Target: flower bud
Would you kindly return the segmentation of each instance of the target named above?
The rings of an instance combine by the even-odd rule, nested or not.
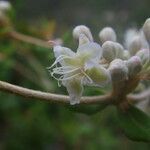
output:
[[[142,47],[143,46],[141,37],[139,36],[134,36],[130,44],[129,45],[129,51],[132,56],[136,54]]]
[[[118,43],[110,41],[106,41],[102,46],[103,52],[103,57],[109,62],[110,62],[116,58],[121,58],[122,60],[123,56],[123,49],[122,45],[121,45]]]
[[[141,71],[142,67],[142,63],[140,57],[136,56],[131,57],[129,60],[126,61],[126,66],[127,64],[129,76],[132,76],[137,74]]]
[[[117,59],[113,60],[110,64],[110,65],[108,69],[110,71],[112,82],[118,82],[124,80],[128,78],[128,68],[126,66],[124,61],[120,59]]]
[[[150,43],[150,18],[148,18],[144,24],[143,27],[143,31],[146,38],[149,43]]]
[[[114,30],[110,27],[106,27],[102,29],[99,34],[99,37],[102,44],[107,41],[112,41],[116,42],[116,34]]]
[[[130,58],[130,54],[129,51],[125,50],[123,52],[123,58],[126,60]]]
[[[93,39],[90,29],[84,25],[78,25],[80,26],[76,26],[73,30],[73,36],[75,39],[79,39],[80,35],[83,34],[91,41],[93,41]]]
[[[81,46],[82,45],[90,42],[86,35],[84,34],[80,34],[79,39],[79,46]]]
[[[142,64],[143,65],[147,63],[149,61],[150,63],[150,50],[148,49],[143,49],[139,51],[136,53],[136,56],[140,57]]]
[[[139,35],[139,33],[137,29],[135,28],[130,28],[126,30],[124,36],[124,44],[126,49],[128,50],[129,48],[129,46],[133,38],[134,37]]]

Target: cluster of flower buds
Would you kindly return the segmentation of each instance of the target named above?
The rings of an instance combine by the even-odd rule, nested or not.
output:
[[[83,25],[78,26],[74,28],[73,33],[73,37],[78,41],[79,45],[77,51],[75,52],[68,48],[58,45],[54,45],[54,52],[56,59],[55,61],[49,69],[52,76],[61,84],[66,87],[70,97],[70,103],[75,104],[79,103],[82,95],[84,85],[93,86],[100,86],[100,87],[112,82],[117,82],[117,83],[121,81],[126,80],[139,74],[143,68],[149,72],[150,56],[149,42],[150,38],[150,18],[146,20],[146,21],[143,27],[139,32],[135,30],[128,30],[125,35],[125,42],[124,46],[117,42],[117,37],[115,31],[110,27],[106,27],[100,31],[99,36],[101,45],[93,41],[93,37],[89,28]]]

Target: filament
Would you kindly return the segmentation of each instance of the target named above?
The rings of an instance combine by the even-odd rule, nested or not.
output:
[[[93,80],[81,69],[80,68],[81,71],[89,81],[89,83],[93,83]]]
[[[61,60],[68,59],[66,58],[70,59],[71,57],[65,55],[61,55],[58,57],[57,58],[51,66],[46,69],[50,69],[56,65],[57,65],[57,62],[58,64]]]

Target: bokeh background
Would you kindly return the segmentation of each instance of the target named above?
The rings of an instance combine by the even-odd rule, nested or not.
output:
[[[150,144],[139,142],[134,142],[126,138],[118,126],[115,108],[111,107],[107,108],[101,112],[93,115],[87,115],[71,111],[67,106],[48,103],[36,100],[28,99],[0,92],[0,150],[68,150],[120,150],[150,150]],[[117,33],[118,39],[119,41],[123,41],[123,35],[125,30],[130,27],[135,27],[140,28],[144,22],[150,15],[150,0],[74,0],[76,1],[69,0],[10,0],[13,6],[13,10],[10,17],[13,27],[19,32],[45,40],[61,38],[65,46],[76,49],[77,43],[73,40],[71,32],[76,25],[85,24],[90,28],[96,41],[98,42],[98,32],[105,26],[110,26],[114,28]],[[56,81],[51,78],[46,68],[51,65],[54,60],[52,49],[48,49],[12,39],[0,32],[0,79],[11,83],[30,88],[62,94],[67,94],[66,89],[63,87],[59,88]],[[85,95],[99,95],[105,93],[105,89],[90,88],[86,88],[84,94]]]

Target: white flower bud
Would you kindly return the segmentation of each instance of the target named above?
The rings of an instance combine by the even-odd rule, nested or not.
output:
[[[143,27],[143,31],[146,38],[149,43],[150,43],[150,18],[148,18],[144,24]]]
[[[106,41],[102,46],[103,52],[103,57],[109,62],[110,62],[116,58],[121,58],[122,60],[123,56],[123,50],[124,52],[122,45],[121,45],[118,43],[110,41]]]
[[[128,68],[126,66],[125,62],[123,60],[119,59],[117,59],[113,60],[110,64],[110,65],[108,69],[110,71],[112,82],[118,82],[124,80],[128,78]]]
[[[99,34],[99,37],[102,44],[107,41],[112,41],[116,42],[116,34],[114,30],[110,27],[106,27],[102,29]]]
[[[139,36],[134,36],[129,46],[129,49],[130,53],[132,56],[136,54],[142,47],[143,46],[141,37]]]
[[[10,9],[11,9],[11,4],[7,1],[0,1],[0,11],[3,11],[1,12],[6,11]]]
[[[141,71],[142,67],[142,63],[140,57],[136,56],[131,57],[129,60],[126,61],[126,66],[127,64],[129,76],[133,76],[137,74]]]
[[[149,61],[150,63],[150,50],[148,49],[143,49],[139,51],[136,53],[136,56],[140,57],[141,60],[143,65],[147,63]]]
[[[123,52],[123,56],[125,60],[129,59],[130,58],[130,54],[129,51],[125,50]]]
[[[80,46],[84,44],[91,42],[90,41],[85,34],[80,34],[79,39],[79,46]]]
[[[76,26],[73,30],[73,36],[75,39],[79,39],[80,35],[83,34],[91,41],[93,41],[93,39],[90,29],[84,25],[78,25],[80,26]]]

